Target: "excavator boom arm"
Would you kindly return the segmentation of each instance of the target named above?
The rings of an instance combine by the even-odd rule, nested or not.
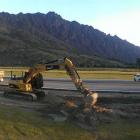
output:
[[[91,91],[83,85],[83,84],[82,80],[81,80],[79,75],[73,63],[72,64],[72,60],[71,62],[68,58],[65,58],[64,62],[66,71],[67,71],[67,73],[70,77],[73,82],[78,90],[85,96],[86,96],[91,93]]]
[[[93,92],[86,87],[84,85],[74,65],[71,60],[67,59],[69,58],[63,58],[65,59],[60,59],[49,62],[45,64],[39,64],[32,68],[30,68],[27,75],[25,75],[24,80],[23,78],[24,83],[28,83],[39,73],[45,71],[56,69],[62,69],[60,68],[64,67],[67,73],[70,77],[78,91],[80,91],[84,96],[85,97],[90,96],[88,95],[92,95],[93,97]],[[95,100],[94,102],[96,102]],[[95,96],[95,93],[94,94]]]

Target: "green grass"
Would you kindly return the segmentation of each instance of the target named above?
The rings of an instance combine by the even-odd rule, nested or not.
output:
[[[0,139],[5,140],[30,140],[32,139],[37,140],[67,140],[78,140],[76,139],[85,140],[94,140],[95,138],[95,136],[91,133],[74,125],[69,122],[62,123],[54,122],[50,121],[45,118],[42,118],[38,113],[34,112],[24,111],[20,109],[16,108],[1,106],[0,109]]]
[[[101,71],[78,71],[79,74],[82,79],[118,79],[131,80],[133,79],[133,75],[137,72],[130,72],[126,71],[128,72],[116,71],[103,71],[99,70]],[[54,78],[69,78],[65,71],[48,71],[50,72],[45,72],[44,75],[45,77]]]
[[[120,79],[129,80],[133,80],[133,75],[137,73],[138,72],[140,71],[137,69],[122,69],[118,68],[114,69],[115,68],[111,69],[107,69],[101,68],[96,69],[98,68],[94,69],[86,70],[78,70],[79,76],[80,74],[81,79]],[[66,71],[62,70],[54,70],[50,71],[42,72],[44,77],[47,78],[69,78],[69,77],[66,73]],[[6,67],[7,68],[1,67],[0,70],[6,71],[5,72],[5,76],[10,76],[11,72],[12,71],[14,75],[21,76],[22,74],[22,72],[28,71],[28,68],[26,67],[19,67],[15,68],[14,66],[14,68]]]
[[[107,123],[99,123],[97,126],[97,131],[89,131],[82,129],[75,125],[69,122],[61,122],[61,123],[50,121],[44,117],[41,117],[39,113],[37,112],[31,112],[28,110],[20,109],[16,107],[5,106],[1,105],[0,108],[0,139],[5,140],[32,140],[30,139],[39,140],[90,140],[139,140],[140,138],[140,128],[139,124],[132,120],[131,121],[117,120],[117,122]]]
[[[110,140],[108,139],[113,140],[139,140],[140,138],[140,127],[139,123],[138,123],[133,120],[127,120],[127,121],[118,120],[117,122],[111,123],[103,123],[98,126],[98,130],[99,129],[97,136],[98,134],[98,139],[101,140]]]

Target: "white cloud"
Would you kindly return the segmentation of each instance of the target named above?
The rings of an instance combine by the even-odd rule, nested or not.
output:
[[[116,35],[123,39],[125,39],[130,42],[136,45],[140,46],[140,11],[130,11],[126,13],[121,13],[117,15],[111,16],[113,15],[109,16],[109,15],[101,19],[102,18],[99,18],[93,22],[91,22],[91,23],[95,29],[96,28],[106,33],[110,33],[112,35]]]

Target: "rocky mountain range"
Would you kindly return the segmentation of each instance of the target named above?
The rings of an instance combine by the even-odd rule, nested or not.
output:
[[[11,14],[3,12],[0,15],[0,66],[27,66],[42,62],[43,63],[47,62],[47,61],[56,59],[64,57],[68,57],[72,59],[77,66],[82,67],[117,67],[126,66],[126,65],[135,63],[136,59],[140,57],[140,47],[134,45],[125,40],[120,39],[118,36],[113,36],[105,34],[105,33],[93,28],[92,26],[84,25],[74,21],[71,22],[64,19],[59,15],[53,12],[50,12],[46,14],[39,13],[31,14],[29,13],[25,14],[21,13],[17,14]]]

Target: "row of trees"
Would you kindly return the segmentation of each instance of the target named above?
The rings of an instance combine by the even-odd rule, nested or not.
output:
[[[136,63],[138,68],[140,69],[140,58],[137,58]]]

